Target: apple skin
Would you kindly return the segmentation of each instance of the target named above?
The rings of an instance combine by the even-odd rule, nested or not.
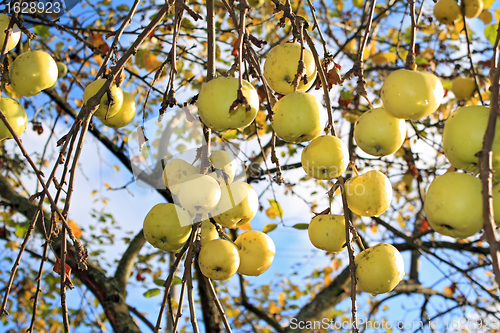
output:
[[[273,261],[276,250],[273,240],[266,234],[260,231],[254,230],[250,230],[239,235],[235,241],[235,244],[238,248],[240,260],[240,265],[238,269],[238,273],[249,276],[258,276],[265,272],[269,268]]]
[[[310,221],[308,229],[308,235],[311,242],[316,248],[330,252],[339,253],[345,249],[344,244],[346,243],[345,220],[344,215],[335,215],[327,214],[325,215],[317,215]]]
[[[395,117],[383,108],[376,108],[367,111],[361,115],[356,124],[354,130],[354,138],[359,148],[370,155],[379,156],[384,156],[395,153],[402,145],[406,137],[406,123],[404,119],[400,119]]]
[[[454,21],[458,19],[460,15],[460,8],[455,0],[439,0],[434,6],[433,12],[436,19],[440,22],[447,25],[451,25]]]
[[[428,116],[437,110],[442,101],[444,94],[444,90],[440,81],[434,74],[426,72],[420,72],[411,70],[401,69],[393,72],[387,77],[383,84],[381,91],[381,98],[385,109],[396,118],[417,120]]]
[[[4,44],[6,35],[5,31],[8,27],[10,22],[10,17],[4,14],[0,14],[0,48],[2,48]],[[7,52],[11,50],[18,44],[21,37],[21,32],[16,24],[15,26],[14,24],[12,32],[9,38],[9,42],[7,48]]]
[[[198,259],[199,264],[201,271],[204,276],[213,280],[226,280],[233,276],[237,271],[240,265],[240,259],[238,249],[234,243],[224,239],[216,239],[208,242],[201,248]]]
[[[465,106],[456,109],[445,122],[443,133],[443,143],[444,153],[453,166],[459,169],[463,169],[468,172],[479,173],[479,157],[475,155],[482,150],[483,141],[487,125],[490,112],[490,108],[483,106]],[[492,156],[493,170],[499,170],[500,166],[500,122],[497,121],[493,146],[493,154]]]
[[[493,186],[493,204],[495,221],[498,227],[499,226],[500,228],[500,183],[498,183]]]
[[[110,116],[106,119],[101,117],[100,119],[103,124],[109,127],[114,128],[120,128],[126,126],[132,122],[136,114],[136,102],[134,97],[131,93],[123,91],[123,101],[122,106],[118,112],[114,115]]]
[[[187,162],[181,159],[171,159],[165,166],[163,172],[163,179],[166,186],[173,194],[178,195],[181,184],[189,178],[190,176],[199,174],[199,170],[195,167]]]
[[[51,87],[56,84],[58,76],[58,68],[56,63],[52,57],[44,51],[37,50],[35,51],[28,51],[19,55],[13,62],[10,68],[9,73],[12,88],[19,94],[27,97],[36,95],[43,90]]]
[[[461,99],[470,99],[473,95],[476,89],[476,85],[474,80],[473,78],[457,77],[452,82],[452,91],[456,98]]]
[[[23,106],[19,102],[15,100],[10,98],[2,97],[0,100],[0,108],[6,117],[9,123],[12,127],[17,135],[19,136],[26,130],[27,126],[27,115]],[[2,120],[0,120],[0,142],[13,138],[12,134]]]
[[[292,83],[297,73],[298,65],[300,58],[301,45],[297,43],[285,43],[276,46],[270,51],[265,62],[263,74],[266,80],[272,89],[277,92],[284,95],[294,92],[294,88]],[[308,50],[304,48],[304,62],[308,84],[306,84],[302,81],[300,81],[297,91],[304,92],[310,88],[314,82],[317,72],[313,54]]]
[[[237,168],[237,164],[234,156],[230,153],[226,151],[222,150],[212,151],[212,153],[210,156],[210,160],[212,164],[216,171],[207,174],[217,180],[219,184],[223,185],[232,183],[236,174]],[[224,173],[227,177],[225,179]]]
[[[483,9],[483,0],[462,0],[463,4],[465,8],[465,16],[468,18],[473,18],[478,17],[481,13]]]
[[[258,196],[254,189],[247,183],[242,182],[234,182],[221,188],[222,192],[220,200],[212,214],[216,222],[222,226],[228,228],[236,228],[249,222],[255,217],[259,207]]]
[[[178,196],[179,202],[181,206],[193,215],[200,214],[205,214],[211,212],[217,205],[221,197],[221,190],[217,181],[213,178],[207,175],[198,174],[189,176],[180,186]]]
[[[349,161],[347,148],[340,138],[330,135],[325,135],[317,138],[312,141],[306,146],[302,152],[301,159],[302,166],[305,172],[310,176],[316,179],[326,180],[330,180],[343,174],[347,168]]]
[[[454,172],[448,172],[441,176],[437,176],[432,182],[428,188],[424,203],[424,211],[430,226],[438,233],[444,235],[457,238],[465,238],[473,235],[481,230],[483,223],[481,185],[481,181],[477,178],[469,174]]]
[[[404,261],[399,251],[392,245],[385,243],[380,243],[363,251],[355,257],[355,269],[357,285],[364,291],[374,295],[390,292],[396,287],[403,278],[404,274]]]
[[[272,126],[278,137],[287,142],[292,143],[306,142],[317,138],[322,132],[325,126],[326,120],[326,112],[317,98],[310,94],[302,92],[293,92],[283,97],[274,105],[273,110],[274,113],[272,121]]]
[[[197,104],[198,106],[198,113],[204,124],[213,130],[221,132],[231,129],[242,129],[250,125],[254,120],[259,109],[259,98],[256,89],[247,81],[243,79],[242,92],[250,106],[250,110],[246,111],[245,106],[240,104],[235,110],[230,111],[230,107],[237,98],[237,93],[239,86],[239,82],[238,78],[230,77],[214,79],[205,84],[200,91]]]
[[[112,83],[110,87],[111,95],[113,99],[114,104],[108,108],[109,101],[107,94],[105,92],[100,101],[100,104],[94,115],[100,119],[104,119],[109,118],[117,114],[120,110],[123,104],[123,93],[122,89],[118,87],[115,83]],[[87,103],[89,99],[96,95],[101,88],[107,80],[103,78],[95,80],[91,83],[85,88],[83,97],[84,103]]]
[[[390,205],[392,198],[392,186],[387,176],[378,170],[372,170],[363,174],[351,178],[345,182],[345,190],[348,207],[354,213],[361,216],[379,216],[387,210]]]
[[[156,205],[149,211],[144,220],[143,227],[144,236],[151,245],[165,251],[176,251],[180,249],[188,239],[191,233],[192,228],[191,224],[192,218],[187,211],[176,205],[171,203],[161,203]]]
[[[207,219],[206,219],[201,222],[200,234],[201,236],[200,238],[201,246],[203,246],[210,241],[219,238],[219,235],[217,230],[213,223],[211,223],[211,221]]]

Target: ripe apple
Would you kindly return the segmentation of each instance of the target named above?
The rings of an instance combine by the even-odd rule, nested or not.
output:
[[[221,187],[222,192],[220,200],[217,206],[212,214],[216,222],[224,227],[231,228],[236,228],[249,222],[253,219],[257,212],[259,207],[257,192],[247,183],[243,182],[235,182]]]
[[[325,110],[317,98],[310,94],[302,92],[293,92],[283,97],[274,105],[273,110],[274,113],[272,122],[272,126],[278,137],[287,142],[294,143],[310,141],[318,137],[324,129],[326,122],[326,114]]]
[[[439,0],[435,5],[433,10],[435,18],[440,22],[447,25],[451,25],[454,21],[458,19],[460,15],[460,8],[455,0]]]
[[[404,119],[400,119],[395,117],[383,108],[375,108],[363,113],[355,125],[354,134],[355,141],[360,149],[369,154],[376,156],[384,156],[395,153],[402,145],[406,137],[406,123]]]
[[[462,0],[462,4],[465,8],[465,16],[468,18],[473,18],[478,17],[481,13],[483,9],[483,0]]]
[[[200,233],[201,237],[200,239],[202,247],[203,246],[210,241],[219,238],[219,235],[217,230],[213,223],[210,220],[206,219],[201,222],[201,229]]]
[[[471,98],[474,93],[476,89],[476,87],[475,80],[472,78],[458,77],[452,81],[452,91],[456,97],[456,98],[461,99],[467,99]]]
[[[250,125],[254,120],[259,109],[259,98],[256,89],[247,81],[243,79],[242,90],[243,96],[245,96],[251,109],[247,111],[244,105],[240,104],[235,110],[229,110],[233,103],[237,98],[237,93],[239,86],[239,78],[229,77],[214,79],[205,84],[200,91],[197,104],[199,115],[203,123],[215,131],[225,131],[231,129],[242,129]]]
[[[387,176],[378,170],[372,170],[360,175],[350,178],[345,184],[345,190],[348,207],[354,213],[361,216],[379,216],[387,210],[392,200],[392,186]]]
[[[200,268],[203,275],[213,280],[227,280],[236,273],[240,265],[240,259],[237,246],[230,241],[223,239],[215,239],[208,242],[201,248],[198,259]]]
[[[171,159],[165,166],[163,172],[163,179],[167,187],[173,194],[178,195],[181,184],[189,178],[190,176],[199,174],[199,170],[195,167],[184,160],[180,159]]]
[[[209,173],[209,175],[218,181],[220,185],[228,184],[232,183],[236,174],[237,168],[237,164],[234,156],[230,153],[224,150],[216,150],[218,151],[213,151],[210,157],[210,160],[216,171]]]
[[[217,205],[221,197],[221,190],[217,181],[213,178],[207,175],[198,174],[189,176],[180,186],[178,196],[180,205],[189,212],[194,215],[197,214],[205,214],[211,212]]]
[[[109,127],[116,128],[120,128],[125,126],[131,123],[135,116],[136,112],[136,102],[134,97],[131,93],[123,91],[123,101],[122,106],[118,112],[112,116],[108,116],[107,120],[104,118],[99,118],[103,124]]]
[[[317,179],[328,180],[335,178],[343,174],[347,168],[349,161],[348,150],[342,140],[332,135],[323,135],[313,140],[306,146],[302,152],[301,159],[302,166],[305,172],[310,176]]]
[[[155,247],[167,251],[176,251],[181,248],[188,239],[191,233],[192,228],[191,225],[192,218],[187,211],[171,203],[161,203],[156,205],[149,211],[144,220],[143,227],[144,236],[149,243]]]
[[[0,14],[0,51],[3,46],[5,41],[6,34],[5,31],[8,27],[10,22],[10,17],[4,14]],[[18,43],[20,39],[21,36],[21,32],[16,24],[15,26],[14,24],[12,32],[9,38],[8,46],[7,47],[7,51],[9,51],[13,49]]]
[[[483,223],[481,185],[481,181],[477,178],[469,174],[454,172],[448,172],[441,176],[437,176],[432,182],[428,188],[424,203],[424,209],[429,225],[437,232],[443,235],[459,238],[465,238],[476,234],[482,227]]]
[[[328,214],[324,215],[317,215],[309,222],[308,233],[310,241],[316,248],[335,253],[338,253],[345,249],[344,244],[346,243],[345,220],[343,215],[335,215]]]
[[[273,240],[266,234],[260,231],[254,230],[250,230],[243,233],[237,237],[235,244],[238,248],[240,259],[240,265],[238,269],[238,273],[250,276],[258,276],[265,272],[269,268],[273,261],[276,250]]]
[[[434,74],[426,72],[420,72],[411,70],[401,69],[393,72],[387,77],[383,84],[381,91],[381,98],[385,108],[389,113],[398,118],[417,120],[425,117],[437,110],[444,96],[444,90],[440,81]]]
[[[292,83],[297,73],[299,60],[300,60],[301,45],[297,43],[285,43],[276,46],[270,51],[265,62],[263,75],[272,89],[277,92],[284,95],[294,92],[294,87]],[[317,72],[313,54],[308,50],[304,48],[303,58],[307,80],[307,84],[304,84],[304,81],[300,80],[297,91],[304,92],[310,88],[314,82]]]
[[[362,290],[371,294],[376,295],[392,291],[399,283],[403,278],[404,274],[404,261],[399,251],[392,245],[385,243],[380,243],[363,251],[355,257],[355,271],[357,284]]]
[[[0,109],[4,114],[17,135],[21,135],[25,130],[27,126],[27,115],[24,108],[19,102],[15,100],[10,98],[2,97],[0,100]],[[0,120],[0,142],[13,138],[12,134],[8,129],[4,122]]]
[[[28,51],[18,56],[13,62],[10,68],[9,73],[12,88],[19,94],[23,96],[35,96],[43,90],[51,87],[57,82],[58,74],[58,70],[57,65],[53,58],[47,53],[43,51],[38,50],[34,51]]]
[[[445,155],[454,167],[475,173],[479,172],[479,158],[477,155],[482,149],[484,137],[488,121],[490,110],[488,107],[480,106],[465,106],[456,109],[445,122],[443,134],[443,146]],[[492,161],[494,170],[500,170],[500,121],[497,121],[493,146],[493,152]]]
[[[111,96],[113,100],[113,104],[109,106],[108,94],[105,92],[100,101],[100,104],[94,115],[101,119],[105,119],[109,118],[113,116],[119,112],[123,104],[123,93],[122,89],[118,87],[114,82],[110,85]],[[96,95],[101,88],[107,80],[103,78],[95,80],[91,83],[85,88],[83,97],[84,103],[87,103],[89,99]]]

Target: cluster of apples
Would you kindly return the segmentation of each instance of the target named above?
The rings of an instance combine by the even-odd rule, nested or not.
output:
[[[451,25],[452,24],[461,17],[461,7],[458,5],[456,0],[439,0],[435,5],[433,11],[435,18],[440,22],[447,25]],[[483,9],[483,0],[461,0],[461,5],[464,11],[465,17],[469,18],[473,18],[478,17],[481,13]]]

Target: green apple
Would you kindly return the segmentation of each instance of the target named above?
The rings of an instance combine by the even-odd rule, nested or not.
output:
[[[240,265],[238,269],[238,273],[250,276],[258,276],[265,272],[269,268],[273,261],[276,251],[274,242],[268,235],[260,231],[254,230],[250,230],[239,235],[235,241],[235,244],[238,248],[240,259]]]
[[[221,187],[222,193],[219,203],[212,214],[216,222],[224,227],[231,228],[236,228],[249,222],[253,219],[257,212],[259,207],[258,197],[256,192],[248,183],[242,182],[235,182]]]
[[[470,99],[473,95],[476,89],[476,87],[475,80],[472,78],[458,77],[452,81],[452,91],[456,97],[456,98],[461,99]]]
[[[439,0],[434,6],[433,12],[436,19],[440,22],[447,25],[451,25],[454,21],[458,19],[460,15],[460,8],[455,0]]]
[[[12,128],[18,136],[22,134],[25,130],[27,126],[27,115],[22,105],[17,101],[11,98],[1,97],[0,100],[0,110],[3,112]],[[8,129],[4,122],[0,120],[0,142],[9,139],[13,138],[12,134]]]
[[[433,180],[428,189],[425,197],[424,206],[424,211],[430,226],[437,232],[443,235],[459,238],[465,238],[476,234],[482,227],[483,223],[481,185],[481,181],[477,178],[469,174],[454,172],[448,172],[441,176],[438,176]]]
[[[445,155],[454,167],[475,173],[479,172],[479,158],[477,154],[482,150],[483,142],[490,112],[490,108],[483,106],[465,106],[456,109],[445,122],[443,133],[443,146]],[[497,120],[493,145],[493,152],[492,161],[494,170],[499,170],[500,166],[500,121]]]
[[[165,166],[163,172],[163,179],[167,188],[174,194],[178,195],[181,184],[187,179],[191,176],[199,174],[199,170],[195,167],[184,160],[180,159],[171,159]]]
[[[10,21],[10,17],[4,14],[0,14],[0,51],[3,47],[5,40],[6,34],[5,32],[8,28]],[[7,47],[7,51],[11,50],[18,44],[21,37],[21,32],[16,24],[15,26],[14,24],[12,32],[9,38],[8,46]]]
[[[23,96],[35,96],[43,90],[51,87],[57,82],[58,74],[58,70],[57,65],[53,58],[47,53],[43,51],[38,50],[34,51],[28,51],[18,56],[13,62],[10,68],[9,73],[12,88],[19,94]]]
[[[493,204],[495,221],[498,227],[499,226],[500,228],[500,183],[498,183],[493,186]]]
[[[335,215],[327,214],[325,215],[316,215],[310,222],[308,228],[308,235],[311,242],[316,248],[335,253],[338,253],[345,249],[346,238],[345,221],[344,216],[340,215]]]
[[[215,171],[208,174],[218,181],[220,185],[228,184],[232,183],[236,174],[237,168],[237,164],[234,156],[230,153],[224,150],[213,151],[210,156],[210,160]]]
[[[199,264],[201,271],[204,276],[213,280],[227,280],[236,273],[240,265],[240,259],[238,249],[234,243],[224,239],[215,239],[208,242],[201,248],[198,259]]]
[[[272,121],[272,126],[278,137],[287,142],[294,143],[310,141],[318,137],[322,132],[326,123],[326,114],[325,110],[317,98],[310,94],[302,92],[293,92],[283,97],[274,105],[273,110],[274,113]]]
[[[144,220],[143,227],[144,236],[149,243],[155,247],[167,251],[176,251],[181,248],[188,239],[191,233],[192,228],[191,224],[192,218],[187,211],[171,203],[161,203],[156,205],[149,211]]]
[[[403,279],[404,273],[404,261],[399,251],[392,245],[385,243],[380,243],[363,251],[355,257],[355,272],[357,284],[362,290],[371,294],[376,295],[392,291],[399,283]]]
[[[369,154],[376,156],[384,156],[395,153],[402,145],[406,137],[406,123],[404,119],[397,118],[388,112],[383,108],[375,108],[363,113],[356,123],[354,131],[354,136],[356,143],[360,149]]]
[[[297,43],[285,43],[276,46],[270,51],[265,62],[263,74],[267,82],[274,91],[284,95],[291,93],[295,91],[292,83],[297,73],[301,49],[301,45]],[[317,72],[313,54],[308,50],[304,48],[303,58],[307,80],[307,84],[300,80],[297,91],[304,92],[310,88],[314,82]]]
[[[205,214],[211,212],[217,205],[221,197],[221,190],[217,181],[213,178],[207,175],[196,174],[198,175],[192,175],[186,178],[184,182],[180,185],[179,190],[178,197],[180,205],[189,212],[194,215],[199,214]]]
[[[360,175],[350,178],[345,184],[345,190],[348,207],[354,213],[361,216],[379,216],[387,210],[390,205],[392,198],[392,186],[387,176],[378,170],[372,170]]]
[[[219,238],[219,235],[217,230],[215,226],[210,220],[206,219],[201,222],[201,226],[200,231],[201,239],[200,237],[201,245],[203,246],[210,241]]]
[[[99,118],[103,124],[109,127],[116,128],[120,128],[125,126],[131,123],[135,117],[136,111],[136,102],[134,97],[131,93],[123,91],[123,101],[122,106],[118,112],[112,116],[109,116],[107,119],[103,118]]]
[[[433,73],[415,71],[411,70],[401,69],[393,72],[385,79],[381,91],[381,98],[385,108],[389,113],[398,118],[417,120],[428,116],[437,110],[442,101],[444,94],[444,89],[439,79]]]
[[[225,131],[231,129],[242,129],[250,125],[254,120],[259,109],[259,98],[256,89],[247,81],[243,79],[242,90],[243,96],[246,97],[250,109],[247,111],[244,105],[240,104],[234,110],[230,110],[233,103],[237,98],[237,94],[239,86],[239,82],[238,78],[230,77],[214,79],[205,84],[200,91],[198,98],[198,114],[205,125],[216,131]]]
[[[473,18],[478,17],[481,13],[483,9],[483,0],[462,0],[462,4],[465,8],[465,16],[468,18]]]
[[[343,174],[347,168],[349,161],[348,150],[342,140],[332,135],[323,135],[313,140],[306,146],[302,152],[301,159],[302,166],[305,172],[310,176],[317,179],[330,180]]]
[[[100,101],[100,104],[94,115],[101,119],[105,119],[109,118],[113,116],[119,112],[123,104],[123,91],[113,82],[110,87],[111,96],[114,104],[110,105],[107,92],[105,92]],[[108,80],[103,78],[95,80],[91,83],[85,88],[83,97],[84,103],[87,103],[89,99],[96,95],[97,93],[105,83]]]

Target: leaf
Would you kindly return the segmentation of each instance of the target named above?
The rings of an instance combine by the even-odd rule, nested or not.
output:
[[[490,11],[486,10],[484,10],[479,16],[479,17],[483,22],[485,25],[490,24],[493,18],[493,17]]]
[[[71,267],[67,264],[65,264],[65,283],[68,288],[73,289],[73,284],[72,284],[70,276],[71,272]],[[61,275],[61,262],[59,258],[58,259],[57,257],[56,262],[53,267],[53,271],[58,274]]]
[[[488,9],[495,1],[496,0],[483,0],[483,7],[484,9]]]
[[[307,230],[309,225],[308,223],[298,223],[292,226],[292,227],[299,230]]]
[[[362,0],[352,0],[352,2],[355,7],[362,8],[364,3],[364,1]]]
[[[494,45],[496,40],[497,34],[497,29],[496,25],[489,25],[485,27],[484,32],[485,37],[489,40],[492,45]]]
[[[338,11],[342,11],[344,7],[344,3],[343,0],[334,0],[334,4],[335,4]]]
[[[144,297],[148,298],[161,294],[161,292],[159,288],[152,288],[154,289],[150,289],[143,294]]]
[[[51,34],[48,27],[44,25],[37,25],[33,27],[33,29],[36,35],[43,38],[47,38],[51,36]]]
[[[272,199],[268,199],[269,202],[271,207],[269,208],[271,209],[275,212],[274,213],[276,216],[281,218],[283,215],[283,211],[280,205],[276,200]],[[266,213],[267,215],[267,210]]]
[[[251,230],[251,225],[250,223],[246,223],[246,224],[241,225],[237,228],[240,230],[247,231]]]
[[[277,228],[277,224],[271,223],[272,224],[267,224],[263,227],[263,231],[264,233],[268,233],[276,229]]]
[[[129,6],[125,4],[123,4],[118,6],[115,8],[119,11],[121,11],[128,12],[130,10]]]
[[[69,220],[68,224],[73,233],[76,238],[80,238],[82,236],[82,232],[80,228],[78,226],[74,221],[75,220]]]

